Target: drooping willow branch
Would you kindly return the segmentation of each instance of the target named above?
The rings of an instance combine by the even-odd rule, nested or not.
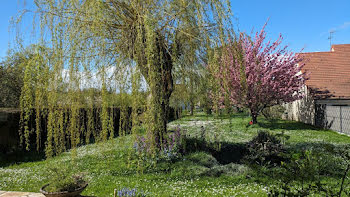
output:
[[[159,151],[162,142],[167,130],[167,116],[169,109],[170,98],[175,88],[173,75],[174,65],[196,69],[195,63],[208,61],[199,60],[209,55],[197,55],[200,51],[205,53],[216,45],[220,45],[229,32],[224,25],[229,23],[229,3],[218,0],[193,0],[189,1],[169,0],[129,0],[93,0],[67,0],[63,1],[41,0],[34,0],[38,8],[33,13],[39,16],[38,20],[33,22],[40,24],[40,39],[48,52],[43,55],[45,70],[41,81],[35,83],[35,91],[31,92],[30,86],[32,78],[31,74],[38,72],[28,65],[26,72],[26,83],[22,91],[22,111],[23,139],[29,148],[29,136],[32,131],[29,130],[29,118],[32,114],[31,109],[36,107],[36,135],[41,136],[41,117],[47,116],[46,128],[47,132],[46,151],[47,157],[59,154],[70,147],[76,147],[84,143],[90,143],[92,137],[96,140],[105,140],[114,137],[116,128],[114,108],[118,108],[120,117],[118,130],[120,135],[126,135],[131,125],[127,124],[129,117],[129,107],[131,107],[132,121],[132,132],[136,132],[138,126],[146,126],[148,138],[153,144],[154,152]],[[140,120],[140,112],[145,116]],[[33,60],[35,65],[39,60]],[[40,144],[39,136],[36,142]],[[142,90],[141,86],[147,87]]]

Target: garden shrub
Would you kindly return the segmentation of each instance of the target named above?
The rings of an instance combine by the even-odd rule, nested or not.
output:
[[[319,158],[318,159],[320,167],[320,175],[331,176],[335,176],[337,177],[342,175],[342,169],[346,160],[342,157],[342,152],[347,149],[347,146],[341,145],[335,145],[327,143],[322,142],[320,143],[305,143],[293,145],[293,147],[290,147],[288,151],[301,154],[305,151],[312,151],[313,153],[317,153]]]
[[[169,168],[169,165],[163,162],[173,163],[182,157],[185,151],[186,147],[186,132],[178,127],[172,132],[167,133],[162,143],[156,144],[157,147],[160,147],[156,153],[151,149],[154,149],[154,145],[152,141],[148,139],[143,136],[137,136],[133,146],[133,155],[129,159],[131,164],[136,164],[139,171],[143,172],[143,170],[153,167],[157,164],[162,164],[161,169],[166,170]]]
[[[68,168],[59,168],[53,167],[48,169],[49,173],[49,185],[44,189],[48,192],[56,192],[69,191],[73,191],[82,186],[85,182],[83,179],[82,175],[76,174],[71,175],[73,174],[72,173]]]
[[[278,165],[283,161],[286,159],[285,156],[286,150],[284,145],[282,142],[281,138],[283,138],[280,133],[280,135],[279,136],[272,134],[267,131],[259,131],[257,136],[247,143],[248,154],[245,156],[245,160],[246,160],[251,164],[265,165],[267,164]]]
[[[273,120],[280,119],[284,113],[285,113],[286,109],[284,106],[280,105],[276,105],[276,106],[269,107],[262,110],[261,114],[267,119],[269,120]]]
[[[303,151],[305,152],[297,153],[293,154],[290,162],[286,163],[282,163],[280,171],[278,171],[278,175],[280,182],[275,186],[270,188],[269,192],[269,196],[308,196],[315,193],[320,193],[322,190],[322,183],[319,174],[321,166],[319,162],[320,162],[320,155],[315,153],[311,151]]]
[[[349,146],[342,146],[338,147],[334,146],[325,146],[326,149],[320,150],[321,146],[316,147],[316,151],[311,149],[292,154],[290,161],[282,164],[278,177],[280,182],[269,190],[269,196],[307,196],[316,194],[326,196],[341,196],[344,194],[349,196],[350,192],[349,187],[344,184],[348,184],[346,180],[350,169],[350,157]],[[336,185],[325,182],[323,180],[331,177],[334,178],[338,184]]]

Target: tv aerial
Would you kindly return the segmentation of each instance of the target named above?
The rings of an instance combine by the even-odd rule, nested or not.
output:
[[[331,30],[330,32],[329,30],[329,35],[328,39],[330,43],[330,49],[332,45],[332,41],[333,35],[336,31],[335,30]]]

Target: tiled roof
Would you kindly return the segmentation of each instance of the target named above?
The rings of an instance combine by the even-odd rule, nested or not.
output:
[[[340,45],[332,45],[331,52],[320,52],[300,53],[304,58],[305,65],[303,70],[309,74],[309,80],[306,81],[306,85],[310,88],[316,89],[320,91],[328,91],[331,98],[350,98],[350,44],[342,44]]]

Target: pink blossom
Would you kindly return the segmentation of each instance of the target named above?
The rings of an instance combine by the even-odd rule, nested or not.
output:
[[[297,54],[287,51],[287,46],[281,47],[280,46],[283,39],[281,35],[275,42],[264,42],[266,36],[265,29],[266,23],[261,31],[256,33],[253,40],[245,34],[241,34],[239,38],[235,41],[229,41],[229,44],[222,48],[222,54],[218,70],[218,72],[213,73],[219,84],[220,98],[217,99],[223,107],[225,98],[228,98],[231,104],[236,106],[249,108],[253,117],[253,123],[256,123],[256,116],[266,107],[293,101],[302,98],[303,94],[301,90],[304,84],[306,77],[305,73],[301,72],[303,66],[301,57]]]

